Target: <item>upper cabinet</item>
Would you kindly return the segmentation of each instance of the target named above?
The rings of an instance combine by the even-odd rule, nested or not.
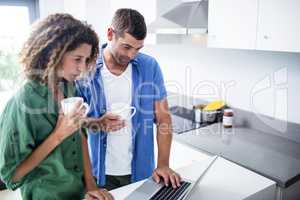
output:
[[[300,52],[300,42],[299,38],[300,32],[300,22],[298,19],[300,15],[298,11],[300,7],[300,0],[215,0],[209,0],[208,42],[208,47],[225,48],[248,49],[279,51]]]
[[[300,0],[259,0],[258,30],[257,39],[257,49],[262,50],[286,51],[295,52],[300,52],[300,19],[299,21],[300,14],[299,10],[300,6]]]
[[[257,21],[258,5],[257,0],[209,0],[208,23],[208,47],[227,48],[250,49],[255,49],[256,43],[256,31]]]

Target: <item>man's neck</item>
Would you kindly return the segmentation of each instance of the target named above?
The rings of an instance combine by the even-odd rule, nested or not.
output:
[[[118,64],[115,60],[113,56],[110,51],[109,47],[108,47],[104,49],[103,56],[103,60],[104,58],[103,63],[104,61],[107,68],[112,74],[117,75],[117,76],[122,74],[127,68],[128,65],[125,66],[123,65]]]

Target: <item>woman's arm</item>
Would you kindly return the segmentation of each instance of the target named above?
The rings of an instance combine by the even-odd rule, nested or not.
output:
[[[86,185],[87,192],[88,191],[97,189],[97,186],[95,182],[94,178],[92,174],[92,168],[89,156],[88,149],[87,139],[85,135],[82,132],[81,134],[82,146],[82,150],[84,166],[84,177]]]
[[[40,162],[46,158],[61,142],[61,140],[55,132],[52,132],[47,138],[39,147],[30,154],[28,158],[27,158],[16,168],[15,173],[12,179],[12,182],[17,182],[21,179],[36,167],[40,164]]]
[[[88,145],[86,136],[82,133],[81,135],[82,143],[82,148],[84,164],[84,175],[86,186],[87,194],[86,192],[85,199],[89,200],[100,199],[112,200],[114,199],[113,197],[106,189],[98,188],[94,178],[92,174],[92,168],[89,156],[88,149]]]

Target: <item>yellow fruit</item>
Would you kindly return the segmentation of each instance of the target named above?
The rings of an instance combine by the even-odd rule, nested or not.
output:
[[[207,111],[211,111],[220,109],[225,106],[225,102],[222,100],[217,100],[215,101],[214,101],[206,105],[206,107],[202,110]]]

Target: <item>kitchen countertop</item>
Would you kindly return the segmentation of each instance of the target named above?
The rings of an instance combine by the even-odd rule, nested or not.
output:
[[[219,157],[198,183],[189,199],[192,200],[206,199],[213,200],[228,199],[232,200],[259,199],[274,199],[276,187],[276,183],[273,181],[244,168],[223,158]],[[194,162],[191,164],[176,170],[183,178],[190,180],[194,180],[209,164],[213,157],[209,157],[200,162]],[[133,191],[145,182],[145,180],[137,182],[110,191],[116,200],[124,199],[126,197]],[[139,199],[145,199],[143,196]],[[225,169],[227,173],[223,173]],[[244,181],[240,181],[241,178]],[[257,184],[253,184],[254,181]]]
[[[235,127],[232,129],[223,129],[221,122],[202,128],[186,132],[182,134],[174,134],[174,139],[179,142],[186,144],[200,150],[208,152],[208,153],[221,155],[225,158],[242,166],[275,181],[281,188],[286,188],[300,180],[300,144],[296,142],[274,135],[243,127]]]

